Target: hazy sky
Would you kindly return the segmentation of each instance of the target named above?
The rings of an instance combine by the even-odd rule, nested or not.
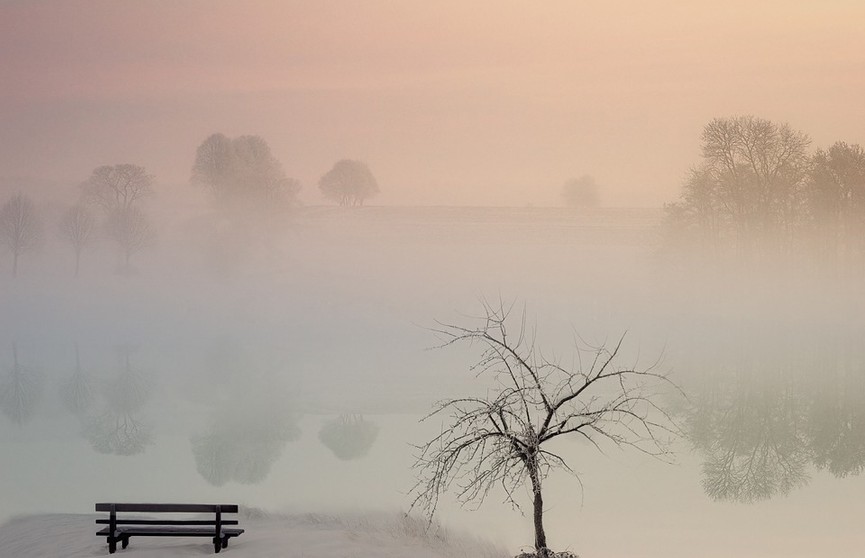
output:
[[[749,113],[788,123],[811,134],[818,147],[839,140],[865,144],[865,3],[860,0],[816,1],[531,1],[227,1],[215,0],[83,1],[0,0],[0,184],[11,189],[10,177],[45,179],[73,187],[97,165],[130,162],[146,166],[164,187],[186,188],[196,146],[210,133],[258,134],[266,138],[290,175],[304,181],[303,201],[321,204],[315,181],[340,157],[364,159],[379,179],[381,204],[557,204],[559,188],[568,177],[591,173],[604,188],[601,201],[610,205],[655,206],[674,198],[687,167],[697,160],[700,128],[712,117]]]

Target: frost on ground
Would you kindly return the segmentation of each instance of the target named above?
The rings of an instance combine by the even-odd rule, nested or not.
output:
[[[220,556],[244,558],[506,558],[508,553],[492,544],[464,534],[455,533],[435,525],[428,529],[425,521],[395,513],[278,515],[271,515],[255,510],[244,510],[240,516],[245,533],[232,541]],[[41,558],[47,557],[86,558],[109,555],[105,538],[95,536],[97,515],[75,514],[42,514],[15,518],[0,526],[0,557]],[[129,547],[116,553],[117,557],[144,558],[198,556],[214,554],[209,540],[200,538],[140,538],[131,538]]]

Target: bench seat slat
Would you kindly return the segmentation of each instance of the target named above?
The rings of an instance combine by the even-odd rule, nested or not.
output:
[[[120,527],[116,528],[113,535],[114,537],[127,536],[194,536],[211,537],[215,536],[215,529],[203,528],[185,528],[168,526],[156,527],[137,526],[135,527]],[[226,528],[220,530],[221,536],[230,537],[238,536],[244,532],[244,529],[234,528]],[[106,527],[95,534],[98,536],[106,536],[110,535],[110,528]]]
[[[216,524],[216,520],[180,520],[158,519],[122,519],[118,518],[115,522],[116,525],[210,525],[212,526]],[[238,525],[238,520],[221,520],[221,525]],[[96,524],[110,525],[110,519],[97,519]]]

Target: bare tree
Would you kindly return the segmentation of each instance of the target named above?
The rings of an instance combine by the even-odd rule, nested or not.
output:
[[[786,123],[778,123],[752,116],[740,116],[729,118],[715,118],[704,127],[702,134],[702,163],[688,174],[679,203],[669,207],[668,216],[677,218],[670,221],[677,226],[682,223],[676,220],[683,217],[690,226],[696,229],[701,240],[699,249],[716,251],[727,238],[740,256],[782,254],[792,249],[797,231],[805,221],[804,201],[805,182],[809,161],[807,150],[810,140],[807,134],[793,129]]]
[[[96,221],[94,216],[83,204],[76,204],[68,209],[63,215],[60,224],[59,230],[62,237],[71,244],[75,253],[75,269],[74,274],[77,278],[79,274],[81,253],[93,240],[96,227]]]
[[[788,245],[791,232],[800,211],[802,185],[807,171],[807,150],[811,140],[805,133],[794,130],[786,123],[780,124],[752,116],[741,116],[733,118],[716,118],[706,125],[702,134],[702,148],[705,167],[715,182],[716,201],[737,228],[739,245],[752,242],[757,239],[762,242],[774,235],[784,245]]]
[[[147,173],[144,167],[130,164],[118,164],[101,166],[94,169],[90,178],[82,184],[83,195],[85,200],[98,206],[108,215],[114,213],[128,211],[140,200],[153,194],[154,176]]]
[[[319,187],[324,196],[337,202],[342,206],[353,206],[362,205],[366,199],[375,195],[380,191],[376,180],[372,173],[365,163],[354,160],[344,159],[337,162],[332,169],[322,176],[319,182]]]
[[[0,209],[0,240],[11,250],[13,259],[12,272],[13,277],[17,276],[19,256],[38,247],[41,241],[42,229],[33,203],[25,194],[18,193],[8,200]]]
[[[459,502],[480,504],[497,485],[503,488],[508,502],[517,507],[515,490],[529,482],[533,496],[533,514],[536,554],[540,557],[550,556],[543,521],[543,481],[552,470],[559,468],[575,474],[561,455],[553,452],[550,441],[567,436],[583,437],[600,450],[604,443],[629,447],[663,460],[670,459],[669,447],[679,431],[670,416],[655,402],[667,388],[678,389],[665,373],[656,371],[654,366],[641,370],[616,364],[622,340],[612,348],[576,349],[581,365],[573,369],[564,367],[554,360],[547,359],[535,345],[534,330],[526,327],[525,309],[514,336],[509,329],[511,309],[500,303],[495,307],[484,301],[484,314],[476,328],[440,323],[436,330],[444,347],[460,343],[482,346],[483,350],[479,361],[471,368],[479,374],[491,376],[493,385],[484,397],[467,397],[440,402],[427,418],[448,413],[448,423],[436,437],[419,447],[414,466],[418,479],[413,489],[412,508],[418,507],[432,519],[441,494],[453,487]]]
[[[118,210],[109,215],[106,222],[106,235],[117,243],[120,248],[122,257],[121,271],[128,273],[132,269],[130,263],[131,256],[150,246],[155,240],[155,232],[150,222],[144,213],[136,207],[131,207],[126,210]]]
[[[664,239],[663,243],[664,251],[670,254],[688,254],[700,256],[707,261],[716,258],[721,247],[721,234],[722,226],[726,221],[725,217],[719,209],[717,202],[718,196],[718,183],[709,167],[704,164],[690,169],[683,185],[680,201],[664,204],[663,229]]]
[[[844,142],[837,142],[826,150],[818,150],[812,158],[812,163],[807,182],[807,203],[813,223],[822,237],[823,242],[819,249],[829,254],[851,256],[862,251],[865,246],[863,239],[865,235],[865,150],[857,144],[850,145]]]

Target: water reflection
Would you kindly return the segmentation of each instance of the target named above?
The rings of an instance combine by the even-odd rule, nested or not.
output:
[[[147,446],[152,443],[152,428],[139,420],[131,413],[117,413],[109,410],[100,415],[88,418],[85,423],[84,434],[95,451],[105,454],[125,456],[131,456],[144,452]]]
[[[66,408],[74,415],[80,417],[84,416],[94,406],[96,399],[96,394],[91,374],[81,366],[78,346],[76,345],[75,349],[76,353],[75,369],[70,377],[61,383],[60,390],[60,398]]]
[[[43,389],[43,376],[38,371],[20,364],[18,356],[17,346],[13,344],[12,348],[13,360],[12,366],[7,369],[6,373],[0,380],[0,409],[11,421],[19,426],[23,426],[32,417],[36,404],[41,397]]]
[[[816,333],[805,338],[787,330],[783,346],[766,347],[764,337],[758,337],[763,345],[738,338],[735,347],[727,347],[726,357],[714,354],[712,367],[691,390],[691,405],[686,415],[687,431],[691,441],[703,460],[703,488],[712,499],[751,502],[785,494],[808,483],[815,470],[825,470],[837,477],[860,474],[865,466],[865,358],[856,352],[856,344],[823,339]]]
[[[860,474],[865,468],[865,366],[858,369],[847,371],[839,368],[834,375],[823,375],[828,381],[819,383],[812,388],[816,396],[811,409],[809,434],[814,463],[820,468],[825,469],[837,477]]]
[[[805,405],[800,396],[788,385],[773,385],[774,382],[757,381],[741,373],[734,384],[719,386],[698,395],[690,418],[689,431],[692,441],[703,457],[703,486],[709,496],[718,500],[753,501],[768,498],[776,494],[785,494],[807,482],[810,457],[805,428]]]
[[[319,432],[319,438],[322,444],[332,451],[337,458],[343,460],[351,460],[361,458],[367,454],[377,438],[379,427],[374,423],[365,420],[362,415],[354,414],[342,414],[335,419],[326,423]]]
[[[266,479],[272,466],[283,452],[288,442],[297,440],[301,434],[297,424],[298,416],[290,410],[279,390],[269,390],[267,385],[250,387],[246,393],[238,393],[224,404],[215,404],[212,409],[210,423],[205,432],[191,436],[190,441],[197,471],[209,483],[215,486],[221,486],[231,481],[243,484],[257,484]]]
[[[129,456],[142,453],[152,441],[152,426],[142,420],[139,415],[153,393],[152,381],[140,370],[132,366],[129,349],[122,349],[121,354],[121,364],[115,377],[105,383],[101,408],[97,414],[82,418],[84,435],[96,452],[107,454]]]

